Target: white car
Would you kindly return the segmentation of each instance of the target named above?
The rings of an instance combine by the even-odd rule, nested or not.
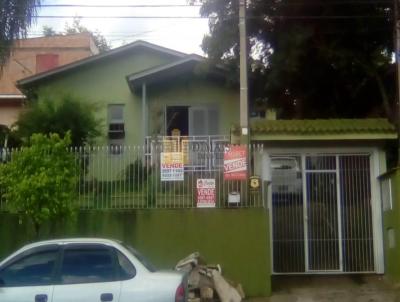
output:
[[[293,157],[275,156],[277,157],[271,157],[271,173],[272,179],[273,193],[286,194],[301,194],[302,190],[302,174],[299,163],[300,159]]]
[[[158,272],[134,249],[118,241],[103,239],[93,239],[83,238],[79,239],[49,240],[27,245],[0,262],[0,302],[106,302],[110,301],[121,302],[181,302],[186,301],[186,277],[180,272]]]

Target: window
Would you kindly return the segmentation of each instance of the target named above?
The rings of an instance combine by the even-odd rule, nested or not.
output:
[[[190,107],[189,112],[189,132],[191,136],[204,135],[215,135],[219,134],[218,127],[218,111],[216,107],[210,106],[198,106],[194,107]]]
[[[127,249],[128,249],[131,254],[135,256],[138,261],[146,267],[146,269],[150,271],[151,272],[155,272],[156,270],[156,268],[140,253],[132,247],[128,245],[123,243],[122,245]]]
[[[124,119],[124,105],[108,105],[108,133],[109,143],[110,149],[112,154],[120,154],[122,150],[121,146],[124,145],[125,132]]]
[[[127,257],[120,252],[118,250],[117,253],[118,264],[119,276],[119,281],[132,279],[136,274],[136,270],[135,268]]]
[[[181,136],[186,136],[190,133],[189,132],[188,126],[189,128],[188,119],[188,113],[189,107],[187,106],[168,106],[166,110],[167,125],[166,126],[167,136],[172,136],[172,134],[173,130],[178,129],[180,133]]]
[[[50,53],[46,54],[40,54],[36,55],[36,73],[44,72],[55,68],[59,65],[59,58],[58,54],[53,54]]]
[[[48,285],[52,283],[53,274],[58,252],[58,250],[49,250],[45,251],[39,252],[24,257],[9,265],[0,271],[0,281],[3,287],[26,286],[31,286]]]
[[[69,249],[65,250],[60,274],[61,284],[91,283],[102,282],[110,282],[115,280],[115,269],[113,261],[113,255],[110,249],[98,247],[92,248],[84,248]]]
[[[219,122],[218,111],[216,107],[211,105],[206,106],[168,106],[166,109],[166,131],[168,136],[171,136],[174,129],[178,129],[181,136],[191,136],[214,135],[219,134]]]

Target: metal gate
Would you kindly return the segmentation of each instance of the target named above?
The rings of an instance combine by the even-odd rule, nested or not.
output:
[[[295,154],[293,155],[274,155],[270,157],[272,200],[271,216],[272,220],[273,272],[278,274],[297,273],[331,273],[374,272],[374,253],[371,196],[370,155],[366,154],[348,155],[317,155]]]

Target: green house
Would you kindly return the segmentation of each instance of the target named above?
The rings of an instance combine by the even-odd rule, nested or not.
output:
[[[225,85],[226,70],[216,67],[210,68],[203,64],[204,58],[193,54],[189,55],[142,41],[137,41],[128,45],[117,48],[105,53],[75,62],[50,71],[23,79],[17,83],[22,90],[39,95],[50,89],[59,93],[66,92],[71,93],[86,101],[97,105],[100,109],[97,114],[104,122],[104,136],[98,141],[98,145],[144,145],[146,137],[171,136],[173,129],[182,136],[227,136],[231,127],[239,118],[239,96],[238,91]]]

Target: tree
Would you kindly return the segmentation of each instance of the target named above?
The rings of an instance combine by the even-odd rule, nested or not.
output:
[[[70,131],[71,135],[71,141],[73,146],[81,146],[86,143],[90,143],[101,134],[100,130],[101,122],[95,116],[96,106],[89,104],[70,94],[52,94],[49,92],[38,99],[29,103],[29,107],[22,113],[16,123],[17,135],[26,142],[33,133],[41,133],[45,134],[56,133],[63,137]]]
[[[14,40],[26,36],[27,30],[34,19],[36,13],[36,9],[40,4],[41,0],[0,0],[0,67],[3,67],[11,51]]]
[[[66,23],[65,26],[64,32],[58,33],[51,27],[49,26],[43,26],[43,30],[42,31],[44,36],[53,36],[58,34],[62,34],[66,35],[69,34],[86,33],[90,33],[92,36],[95,44],[99,50],[100,53],[103,52],[110,50],[111,46],[108,43],[106,39],[100,32],[96,31],[92,31],[87,28],[81,24],[81,19],[77,17],[76,16],[71,24]]]
[[[40,228],[44,222],[62,219],[69,218],[74,214],[75,210],[74,202],[76,197],[77,174],[74,156],[67,149],[71,142],[70,135],[68,132],[63,139],[57,134],[51,134],[48,136],[41,134],[33,134],[30,140],[30,146],[19,150],[14,153],[11,161],[0,166],[0,183],[4,190],[8,208],[11,212],[20,214],[31,220],[35,229],[36,236],[39,235]]]
[[[44,27],[43,25],[42,31],[44,36],[47,37],[53,36],[57,35],[57,33],[52,27],[45,25]]]
[[[283,117],[291,118],[342,117],[363,117],[371,115],[384,116],[394,119],[394,84],[392,21],[393,10],[390,3],[382,1],[365,2],[326,0],[305,1],[289,0],[253,0],[248,2],[247,14],[248,36],[250,41],[252,74],[250,78],[251,100],[263,100],[269,106],[283,108]],[[210,35],[205,37],[202,45],[211,60],[225,63],[237,70],[239,52],[238,35],[238,0],[205,0],[201,9],[202,15],[210,17]]]

